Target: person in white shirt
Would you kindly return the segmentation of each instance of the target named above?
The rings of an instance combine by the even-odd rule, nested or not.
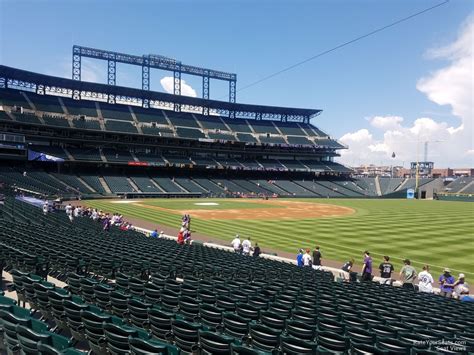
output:
[[[43,214],[46,215],[47,215],[47,214],[49,210],[49,206],[48,201],[44,201],[46,202],[43,205]]]
[[[302,258],[303,260],[303,266],[306,267],[312,267],[312,258],[310,254],[310,249],[307,249],[305,254],[304,254]]]
[[[73,208],[71,204],[68,204],[65,208],[66,213],[69,217],[72,213],[72,210]]]
[[[431,293],[433,293],[433,286],[434,280],[432,276],[429,271],[429,267],[428,265],[424,265],[423,267],[423,271],[419,273],[418,278],[419,281],[418,286],[420,292]]]
[[[164,238],[164,231],[160,231],[159,238]]]
[[[245,255],[250,255],[251,248],[251,244],[250,237],[248,238],[242,242],[242,254]]]
[[[240,249],[241,243],[239,235],[237,234],[233,240],[232,240],[231,244],[234,249],[235,252],[240,253],[241,251]]]

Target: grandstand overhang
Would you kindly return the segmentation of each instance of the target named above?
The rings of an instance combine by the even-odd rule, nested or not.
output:
[[[74,80],[46,75],[0,65],[0,89],[5,88],[22,90],[32,92],[41,95],[49,95],[66,97],[78,100],[90,100],[106,102],[113,104],[124,104],[149,108],[158,108],[176,111],[193,112],[205,115],[217,115],[231,119],[238,118],[273,121],[309,123],[310,119],[319,115],[323,110],[245,104],[204,99],[118,86]]]

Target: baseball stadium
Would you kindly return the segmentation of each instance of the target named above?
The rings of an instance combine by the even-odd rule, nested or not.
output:
[[[339,161],[342,152],[352,148],[328,134],[318,122],[325,108],[301,108],[237,102],[237,75],[157,55],[138,55],[76,45],[72,49],[71,79],[0,64],[0,260],[2,287],[0,291],[0,352],[6,354],[434,354],[474,353],[474,309],[467,282],[474,279],[474,209],[474,178],[470,176],[439,177],[432,173],[433,163],[415,158],[407,175],[362,175]],[[83,64],[88,59],[106,64],[107,84],[83,80]],[[173,93],[153,91],[150,84],[153,69],[169,72],[173,79]],[[123,64],[138,68],[141,88],[116,85],[118,73]],[[202,98],[182,95],[182,79],[186,74],[202,82]],[[225,86],[229,97],[221,100],[211,99],[210,91],[216,81]]]

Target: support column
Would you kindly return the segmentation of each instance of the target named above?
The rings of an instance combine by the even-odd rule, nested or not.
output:
[[[116,64],[115,60],[108,59],[108,85],[112,85],[115,86],[116,84]]]

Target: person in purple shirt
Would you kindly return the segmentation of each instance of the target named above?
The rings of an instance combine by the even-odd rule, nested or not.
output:
[[[450,270],[446,267],[443,274],[439,277],[440,291],[440,295],[444,297],[451,298],[454,288],[453,284],[455,283],[455,278],[450,274]]]
[[[364,254],[364,262],[363,266],[362,271],[361,281],[371,281],[372,279],[372,258],[370,257],[370,253],[367,251],[365,251]]]

